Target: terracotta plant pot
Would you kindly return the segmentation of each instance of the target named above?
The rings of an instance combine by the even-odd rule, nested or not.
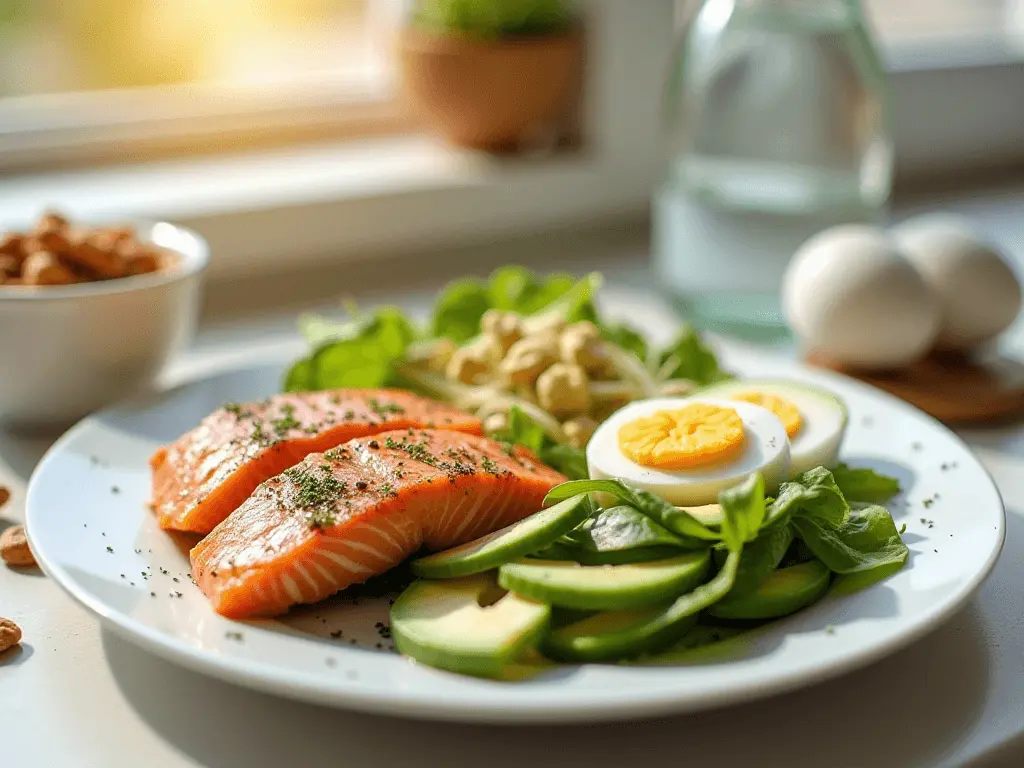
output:
[[[532,130],[548,125],[561,116],[579,75],[582,52],[582,36],[577,32],[534,38],[519,38],[488,41],[408,27],[402,31],[400,43],[401,74],[406,101],[422,120],[457,145],[495,150],[512,148]]]

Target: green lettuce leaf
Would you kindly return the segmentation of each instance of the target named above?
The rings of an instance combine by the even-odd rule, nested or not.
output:
[[[765,518],[766,513],[763,477],[760,472],[755,472],[738,485],[722,491],[718,497],[724,516],[721,528],[722,540],[729,552],[736,552],[742,549],[744,544],[755,539]]]
[[[488,295],[491,307],[501,310],[510,311],[525,315],[533,314],[550,305],[573,288],[577,281],[573,276],[562,273],[555,273],[542,278],[532,271],[520,266],[508,266],[496,270],[490,277],[488,283]]]
[[[555,313],[563,317],[567,323],[586,321],[598,323],[598,317],[595,305],[595,299],[603,281],[602,276],[598,273],[591,273],[575,281],[551,301],[529,312],[518,309],[521,314],[540,314]],[[563,279],[556,275],[553,280],[559,280]]]
[[[729,595],[744,596],[752,593],[766,581],[779,566],[789,549],[795,537],[788,525],[761,531],[755,540],[744,547],[733,588]],[[722,564],[726,556],[727,550],[715,548],[714,556],[717,563]]]
[[[878,504],[885,503],[901,491],[899,481],[895,478],[884,475],[869,468],[851,468],[845,464],[840,464],[832,470],[835,481],[848,502],[862,502]]]
[[[349,387],[358,388],[372,388],[396,383],[395,364],[403,358],[409,345],[416,337],[415,328],[402,311],[394,307],[383,307],[371,314],[361,316],[345,323],[333,324],[323,320],[308,326],[310,335],[319,340],[319,345],[310,356],[295,363],[285,376],[284,391],[306,391]]]
[[[607,552],[658,546],[669,546],[685,548],[686,541],[629,505],[619,505],[602,510],[562,537],[561,541],[566,544],[593,552]]]
[[[606,340],[633,354],[642,361],[646,361],[648,353],[648,344],[641,334],[626,324],[603,324],[601,328],[602,337]]]
[[[543,463],[571,479],[586,478],[589,474],[585,452],[581,449],[568,445],[557,444],[548,439],[548,444],[539,451],[538,456]]]
[[[430,330],[433,337],[447,337],[461,344],[479,335],[481,318],[489,308],[509,311],[526,316],[544,312],[559,313],[568,322],[597,319],[593,301],[601,282],[600,275],[592,274],[578,280],[567,274],[557,273],[542,277],[522,267],[510,266],[496,270],[487,281],[467,278],[451,282],[437,297],[431,317]]]
[[[701,386],[711,384],[732,377],[720,368],[716,355],[704,342],[700,334],[688,323],[679,332],[673,342],[660,353],[657,361],[661,379],[685,379],[690,380]]]
[[[509,408],[507,425],[504,429],[488,435],[493,439],[510,444],[522,446],[534,452],[542,462],[571,479],[587,478],[588,472],[585,451],[571,446],[559,444],[548,436],[543,429],[517,405],[513,405]]]
[[[318,390],[312,359],[304,358],[294,363],[286,372],[283,383],[283,392],[305,392]]]
[[[544,507],[580,493],[593,493],[606,494],[642,512],[663,527],[683,537],[691,537],[686,546],[691,547],[692,540],[717,542],[723,538],[721,532],[706,526],[695,518],[670,503],[643,489],[635,489],[616,479],[599,479],[595,480],[575,480],[560,484],[551,490],[544,499]]]
[[[481,281],[473,279],[462,279],[450,283],[437,298],[432,315],[431,332],[434,337],[447,337],[460,344],[477,336],[480,331],[480,321],[484,313],[492,306],[487,285]]]
[[[768,507],[768,526],[784,525],[789,518],[797,516],[821,519],[835,525],[841,525],[849,513],[849,505],[830,471],[821,466],[807,471],[794,481],[783,483],[776,498]]]
[[[867,586],[901,569],[908,558],[909,551],[900,536],[889,512],[881,506],[871,505],[852,509],[844,522],[837,525],[823,518],[794,517],[790,524],[809,550],[833,572],[846,575],[841,586],[846,591]]]

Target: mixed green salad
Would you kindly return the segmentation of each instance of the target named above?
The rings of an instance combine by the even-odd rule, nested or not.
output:
[[[811,605],[830,594],[861,589],[903,568],[909,553],[887,509],[878,505],[900,490],[894,481],[871,471],[840,467],[834,472],[819,466],[782,485],[774,498],[766,498],[761,473],[719,494],[719,518],[696,517],[647,491],[635,489],[618,480],[579,480],[562,483],[548,494],[543,510],[513,525],[465,545],[413,561],[412,570],[419,578],[401,594],[392,607],[391,626],[397,649],[422,663],[455,672],[504,680],[520,679],[558,662],[656,662],[677,660],[686,651],[720,642]]]
[[[304,316],[299,323],[311,352],[292,366],[283,381],[286,392],[346,388],[401,387],[450,403],[481,418],[489,436],[523,445],[535,451],[544,462],[573,478],[586,477],[583,448],[600,422],[627,402],[662,395],[681,395],[728,378],[714,354],[693,327],[683,326],[669,345],[654,349],[637,330],[622,322],[611,322],[600,316],[596,302],[602,279],[597,273],[578,278],[563,274],[540,276],[522,267],[510,266],[496,270],[487,280],[468,278],[452,282],[439,294],[427,322],[418,323],[399,308],[387,305],[365,313],[351,308],[349,320],[338,322],[315,316]]]
[[[868,469],[846,467],[837,458],[847,419],[846,407],[828,392],[796,382],[732,381],[698,333],[684,325],[669,345],[656,349],[636,329],[602,318],[596,303],[601,276],[537,275],[521,267],[504,267],[485,280],[461,279],[442,290],[427,321],[419,324],[395,306],[351,313],[345,323],[304,316],[301,324],[311,351],[289,369],[283,386],[290,391],[394,386],[414,390],[477,415],[491,438],[527,447],[570,479],[550,491],[540,512],[476,541],[411,562],[416,580],[394,602],[391,627],[397,649],[427,665],[497,679],[521,679],[557,662],[658,662],[726,639],[802,609],[832,593],[860,589],[903,568],[909,553],[884,503],[899,492],[898,482]],[[660,454],[641,467],[628,450],[669,451],[671,462]]]

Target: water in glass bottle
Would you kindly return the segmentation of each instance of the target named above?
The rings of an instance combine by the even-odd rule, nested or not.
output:
[[[655,264],[662,282],[692,320],[705,327],[764,338],[785,333],[777,294],[789,256],[812,234],[839,223],[875,221],[883,217],[891,187],[892,149],[886,126],[884,72],[857,0],[705,0],[684,33],[669,80],[668,99],[670,158],[665,180],[654,201]]]

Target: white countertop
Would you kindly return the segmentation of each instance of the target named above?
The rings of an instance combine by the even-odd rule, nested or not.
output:
[[[699,715],[633,724],[537,728],[478,727],[404,721],[320,708],[259,694],[210,679],[167,663],[100,629],[97,622],[41,574],[0,569],[0,615],[14,619],[25,630],[22,650],[0,661],[0,766],[186,768],[270,765],[321,766],[437,766],[447,768],[490,766],[626,766],[655,761],[663,765],[888,767],[1024,765],[1024,426],[964,432],[1002,490],[1008,509],[1008,542],[991,578],[962,613],[919,643],[873,666],[810,689],[756,703]],[[302,347],[287,328],[270,321],[207,332],[171,372],[171,380],[200,374],[208,370],[290,356]],[[49,440],[0,435],[0,479],[14,494],[0,517],[16,521],[22,518],[25,481]],[[659,309],[625,294],[619,300],[657,323]],[[1012,334],[1011,345],[1024,355],[1024,330]]]

